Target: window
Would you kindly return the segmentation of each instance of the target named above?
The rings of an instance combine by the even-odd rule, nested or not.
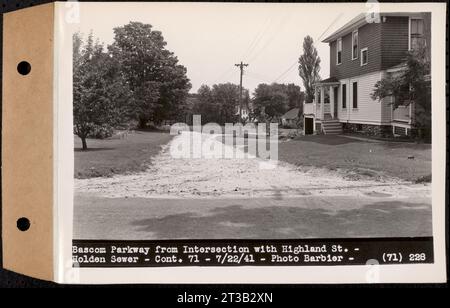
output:
[[[361,66],[367,65],[368,61],[368,48],[365,48],[361,49]]]
[[[324,88],[324,104],[330,104],[330,93],[328,87]]]
[[[337,60],[336,60],[338,65],[342,63],[342,40],[341,38],[337,40]]]
[[[411,19],[410,22],[410,49],[416,49],[419,45],[424,43],[424,20],[422,19]]]
[[[407,131],[406,128],[397,126],[394,126],[394,134],[396,135],[405,136],[407,135]]]
[[[353,94],[352,98],[353,102],[353,107],[354,109],[358,108],[358,95],[357,82],[353,82]]]
[[[358,58],[358,30],[357,30],[352,33],[352,58],[353,60]]]
[[[342,87],[342,108],[345,109],[346,107],[346,84],[343,84]]]

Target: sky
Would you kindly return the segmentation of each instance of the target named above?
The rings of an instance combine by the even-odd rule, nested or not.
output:
[[[167,49],[175,53],[180,63],[187,68],[187,74],[192,84],[191,93],[195,93],[202,84],[210,85],[229,82],[239,84],[239,68],[234,65],[242,61],[250,65],[244,69],[243,86],[252,93],[259,83],[293,83],[303,87],[298,71],[298,59],[302,52],[303,37],[309,35],[313,38],[321,60],[321,78],[329,78],[329,45],[320,41],[363,11],[368,11],[364,3],[347,4],[265,3],[148,3],[133,3],[81,3],[79,31],[87,35],[92,30],[95,37],[105,44],[111,44],[113,40],[113,29],[133,21],[137,21],[151,24],[155,30],[161,31],[167,43]]]

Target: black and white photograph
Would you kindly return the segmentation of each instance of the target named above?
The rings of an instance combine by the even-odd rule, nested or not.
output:
[[[81,23],[73,38],[73,114],[75,162],[74,239],[87,240],[236,239],[373,238],[380,237],[432,237],[431,160],[431,12],[378,12],[376,6],[362,12],[357,8],[331,10],[320,7],[261,5],[221,5],[219,10],[201,5],[158,5],[148,4],[122,4],[109,7],[107,20],[98,17],[98,4],[81,5]]]
[[[243,289],[236,293],[219,293],[214,285],[383,284],[442,283],[446,281],[446,241],[448,222],[446,196],[446,143],[448,108],[446,97],[446,3],[329,2],[325,3],[225,2],[131,2],[47,1],[43,4],[3,5],[2,116],[2,193],[0,262],[6,271],[63,284],[209,284],[197,294],[178,291],[169,301],[180,303],[274,302],[274,293]]]

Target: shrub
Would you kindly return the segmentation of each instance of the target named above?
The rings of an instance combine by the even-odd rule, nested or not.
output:
[[[102,126],[97,125],[93,126],[90,133],[89,132],[88,138],[103,139],[105,139],[111,137],[114,133],[114,129],[112,126],[105,124],[101,125]]]

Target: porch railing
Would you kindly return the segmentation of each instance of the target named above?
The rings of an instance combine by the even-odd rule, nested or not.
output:
[[[315,113],[314,106],[316,104],[312,103],[304,103],[303,108],[303,109],[304,114],[313,114]]]

